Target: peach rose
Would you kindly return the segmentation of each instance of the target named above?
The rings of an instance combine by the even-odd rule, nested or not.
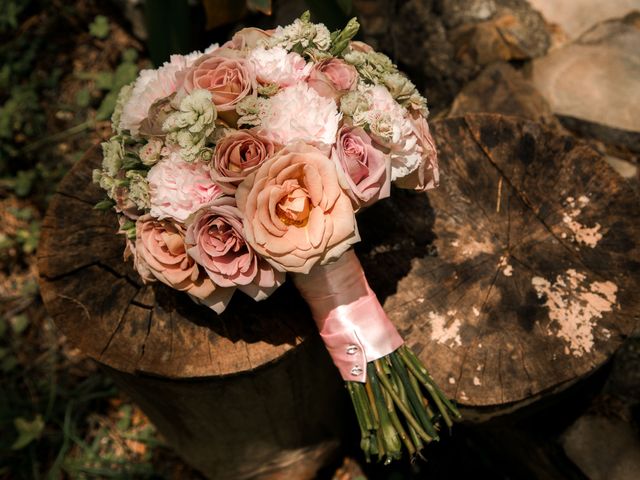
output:
[[[433,139],[430,133],[427,121],[422,115],[411,116],[411,123],[414,133],[418,139],[416,149],[419,150],[421,156],[418,168],[405,177],[398,178],[394,183],[401,188],[412,189],[420,191],[425,191],[437,187],[439,183],[439,171],[436,147]]]
[[[136,225],[135,258],[133,263],[145,282],[158,280],[173,288],[187,293],[201,303],[208,306],[218,313],[222,312],[226,306],[233,293],[233,289],[216,287],[214,283],[198,265],[187,253],[184,238],[185,234],[184,229],[181,225],[167,220],[157,220],[149,215],[144,215],[137,220]]]
[[[348,192],[356,208],[371,204],[380,199],[388,197],[390,193],[390,164],[384,153],[373,146],[371,138],[362,128],[343,126],[338,132],[337,143],[332,147],[331,159],[335,162],[339,172],[343,174],[350,188]]]
[[[358,74],[355,67],[337,58],[330,58],[317,63],[312,67],[307,84],[322,96],[336,100],[349,91],[354,90],[357,84]]]
[[[254,92],[256,83],[250,63],[244,58],[240,52],[227,48],[219,48],[211,53],[201,56],[184,75],[182,86],[188,94],[195,89],[205,89],[212,93],[212,100],[218,112],[233,111],[239,101]]]
[[[297,142],[286,147],[265,163],[241,183],[236,192],[237,205],[244,215],[244,229],[247,241],[253,248],[278,270],[302,273],[308,273],[317,262],[323,264],[338,258],[352,245],[360,239],[351,201],[343,189],[349,188],[342,183],[334,164],[326,155],[316,148],[301,142]]]
[[[273,155],[277,149],[276,144],[252,130],[238,130],[226,135],[217,144],[212,161],[211,170],[211,177],[221,188],[225,193],[233,194],[241,181],[249,174],[257,169],[265,160]]]
[[[186,235],[187,251],[205,271],[217,286],[237,288],[256,300],[266,299],[284,280],[285,274],[274,271],[273,267],[263,259],[245,242],[241,215],[232,197],[220,197],[197,212],[190,221]]]

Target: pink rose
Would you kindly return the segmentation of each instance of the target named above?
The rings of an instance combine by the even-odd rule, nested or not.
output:
[[[422,115],[417,115],[410,118],[414,133],[418,139],[416,147],[421,156],[418,168],[406,176],[397,179],[395,183],[398,187],[423,191],[437,187],[439,183],[439,171],[436,147],[433,139],[430,133],[427,121]]]
[[[228,48],[236,50],[251,50],[258,46],[259,41],[265,41],[269,39],[273,30],[265,31],[258,28],[250,27],[248,28],[243,28],[233,35],[232,39],[224,44],[221,48]]]
[[[218,112],[234,111],[237,103],[255,90],[255,78],[250,63],[244,58],[240,52],[226,48],[219,48],[211,53],[201,56],[184,75],[182,86],[188,94],[195,89],[205,89],[212,93],[212,100]]]
[[[186,242],[188,246],[188,252],[205,271],[215,284],[222,287],[238,288],[256,300],[266,299],[284,280],[286,276],[281,272],[274,271],[273,267],[257,255],[244,239],[241,213],[236,206],[233,197],[221,197],[198,211],[189,224],[186,235]]]
[[[352,127],[342,126],[338,132],[337,143],[332,147],[331,159],[336,163],[339,172],[343,173],[350,188],[348,192],[356,208],[371,204],[380,199],[388,197],[390,193],[390,165],[385,155],[372,145],[372,141],[368,134],[360,127]]]
[[[158,280],[173,288],[187,293],[191,296],[219,313],[223,310],[233,293],[233,289],[223,288],[217,288],[213,282],[191,257],[187,253],[184,238],[184,228],[180,225],[167,220],[157,220],[149,215],[144,215],[137,220],[136,225],[135,257],[134,264],[137,270],[145,282]]]
[[[374,49],[369,45],[364,42],[358,41],[350,41],[349,44],[350,49],[354,51],[366,53],[369,53],[374,51]]]
[[[343,189],[335,165],[326,155],[316,148],[301,142],[297,142],[288,146],[263,164],[240,184],[236,192],[237,205],[244,215],[244,229],[247,242],[279,271],[306,273],[318,262],[322,264],[338,258],[353,244],[360,240],[351,201]]]
[[[349,91],[354,90],[357,84],[358,74],[355,67],[337,58],[331,58],[316,63],[311,70],[308,81],[309,86],[322,96],[336,100]]]
[[[202,206],[210,202],[222,194],[221,188],[212,181],[209,168],[198,162],[189,163],[180,158],[179,152],[173,150],[168,158],[163,158],[150,169],[147,175],[149,186],[150,206],[150,213],[154,218],[162,219],[170,217],[180,222],[184,222],[188,217]]]
[[[277,149],[275,144],[270,140],[260,135],[253,130],[238,130],[224,136],[217,144],[212,161],[211,177],[222,189],[225,193],[233,194],[238,184],[249,174],[257,169],[266,159],[271,157]]]

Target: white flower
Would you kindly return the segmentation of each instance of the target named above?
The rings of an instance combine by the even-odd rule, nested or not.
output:
[[[103,169],[109,176],[114,177],[116,176],[122,165],[122,161],[124,157],[124,148],[120,141],[113,136],[109,141],[101,143],[103,158],[102,165]]]
[[[147,180],[140,171],[131,170],[126,173],[126,177],[129,181],[129,198],[136,206],[140,211],[149,208],[149,188]]]
[[[154,218],[162,219],[170,217],[180,222],[186,221],[188,217],[202,206],[208,203],[222,194],[221,188],[214,184],[211,178],[209,169],[203,164],[199,162],[190,163],[183,161],[178,150],[173,150],[170,156],[161,160],[149,170],[147,177],[151,207],[150,213]]]
[[[392,181],[405,176],[417,169],[420,164],[421,155],[417,147],[418,140],[413,129],[407,110],[397,103],[386,88],[380,85],[362,88],[362,91],[367,97],[372,108],[368,111],[359,113],[354,116],[354,124],[367,125],[374,139],[390,150],[391,168],[391,177]]]
[[[264,135],[275,142],[284,145],[299,140],[309,143],[323,143],[329,145],[335,144],[337,131],[342,115],[338,111],[336,103],[332,99],[323,97],[303,83],[286,88],[270,98],[267,112],[261,123]]]
[[[297,18],[292,24],[284,27],[277,27],[269,42],[273,46],[281,46],[290,51],[294,46],[299,45],[304,49],[308,48],[312,43],[320,50],[327,50],[331,45],[330,32],[324,24],[314,24]]]
[[[182,149],[181,153],[183,160],[194,161],[205,148],[207,139],[214,131],[217,114],[210,91],[202,89],[196,89],[181,99],[177,110],[167,117],[163,125],[163,130],[168,133],[166,140],[168,144],[178,144]]]
[[[177,73],[191,66],[203,53],[195,51],[185,56],[181,55],[171,55],[170,60],[157,69],[148,69],[142,70],[134,85],[128,100],[123,106],[119,124],[119,130],[129,130],[132,135],[137,135],[142,121],[147,117],[149,109],[153,103],[174,93],[177,88]],[[217,48],[217,44],[213,44],[204,53],[209,53]]]
[[[294,84],[305,80],[309,75],[312,65],[307,63],[302,56],[294,52],[289,52],[281,47],[274,47],[267,50],[263,47],[259,47],[249,52],[248,59],[254,68],[257,80],[263,84],[276,84],[283,87],[290,86]]]

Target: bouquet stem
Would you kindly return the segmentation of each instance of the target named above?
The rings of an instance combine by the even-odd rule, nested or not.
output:
[[[449,428],[457,420],[461,418],[460,413],[438,387],[420,361],[407,346],[403,345],[395,351],[381,358],[367,363],[367,379],[365,383],[347,381],[346,384],[357,416],[362,437],[361,446],[368,462],[373,457],[388,463],[401,457],[403,446],[412,459],[419,454],[425,445],[439,439],[438,433],[441,419]],[[436,408],[436,413],[431,407],[432,403]]]
[[[361,446],[368,462],[372,457],[386,464],[401,457],[404,449],[413,460],[429,442],[438,441],[441,423],[450,428],[460,415],[457,409],[437,386],[421,361],[406,345],[385,313],[377,298],[369,286],[361,266],[353,251],[348,251],[334,263],[317,266],[308,274],[294,275],[294,282],[309,305],[326,347],[345,382],[354,407],[361,434]]]

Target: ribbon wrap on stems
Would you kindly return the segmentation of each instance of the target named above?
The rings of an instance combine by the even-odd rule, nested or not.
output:
[[[404,342],[385,313],[376,296],[369,286],[361,265],[354,251],[350,249],[332,264],[315,266],[308,274],[294,274],[293,279],[296,286],[308,304],[326,347],[345,381],[366,382],[367,363],[383,357],[398,349]]]

